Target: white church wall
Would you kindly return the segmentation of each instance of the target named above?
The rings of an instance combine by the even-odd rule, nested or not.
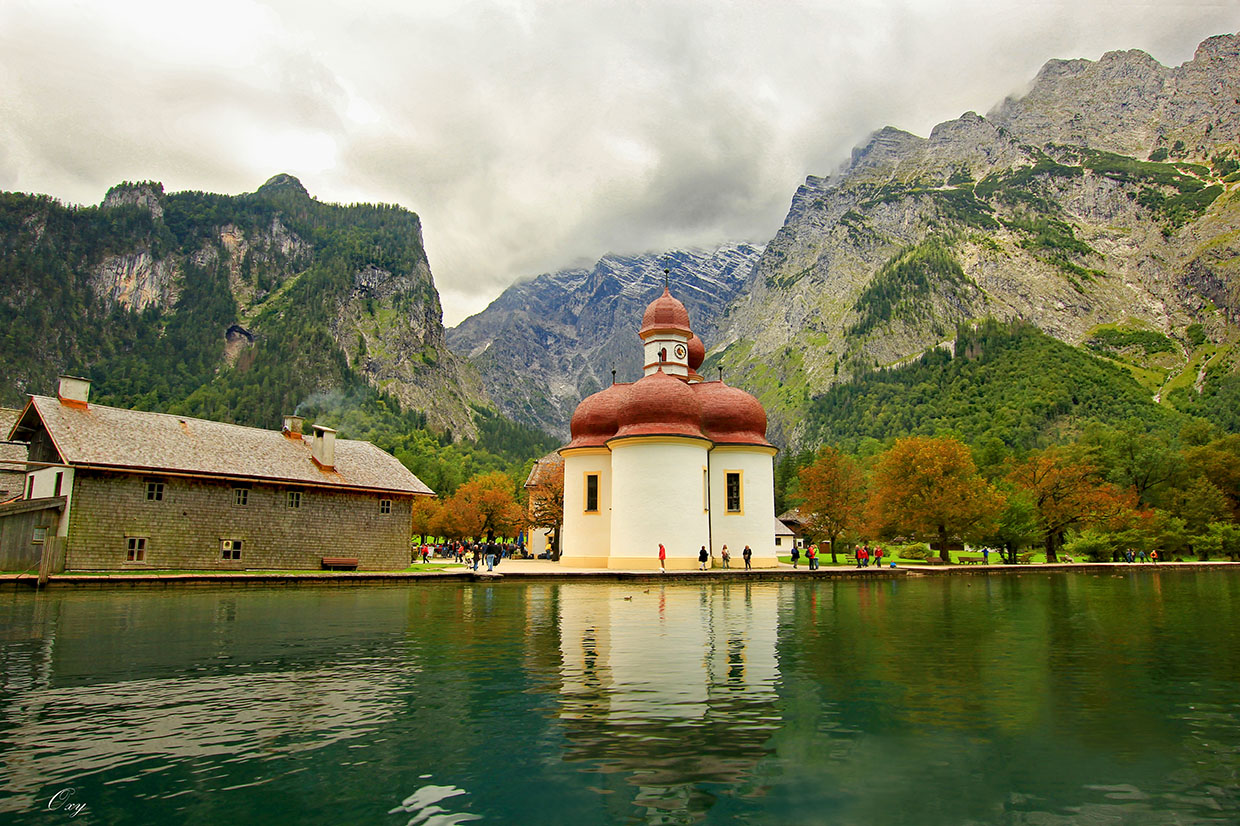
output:
[[[612,489],[611,453],[606,447],[576,449],[565,453],[564,498],[564,522],[562,531],[561,558],[565,565],[573,566],[606,567],[609,554],[612,513]],[[591,474],[598,474],[598,497],[597,510],[586,511],[586,477]]]
[[[747,543],[753,552],[752,563],[753,567],[773,567],[777,565],[773,526],[775,522],[772,449],[755,446],[720,446],[711,451],[710,459],[711,538],[713,559],[720,560],[723,545],[728,545],[733,567],[743,567],[742,550]],[[741,474],[741,508],[739,512],[728,512],[726,478],[729,472]]]
[[[671,334],[659,334],[643,343],[645,374],[649,375],[657,370],[660,359],[660,351],[665,348],[667,352],[667,361],[673,363],[666,363],[661,366],[666,374],[684,377],[688,375],[687,358],[687,347],[688,337]]]
[[[655,569],[659,567],[658,546],[661,542],[667,550],[667,568],[684,570],[697,567],[697,549],[708,541],[703,478],[708,442],[689,438],[648,436],[612,441],[612,477],[611,556],[607,566],[626,569]],[[664,519],[652,518],[652,514],[665,514]]]

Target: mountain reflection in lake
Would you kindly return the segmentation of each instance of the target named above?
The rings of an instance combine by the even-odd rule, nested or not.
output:
[[[475,821],[551,824],[632,823],[1199,823],[1240,821],[1240,630],[1240,576],[1214,571],[1087,576],[1034,574],[873,582],[420,584],[377,588],[271,588],[0,594],[0,812],[6,821],[47,823],[56,800],[84,804],[77,822],[454,824]]]

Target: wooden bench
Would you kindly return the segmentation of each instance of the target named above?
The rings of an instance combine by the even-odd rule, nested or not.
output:
[[[324,557],[320,560],[323,570],[356,570],[359,563],[358,558],[330,557]]]
[[[1027,553],[1021,554],[1017,557],[1018,564],[1030,564],[1032,559],[1034,555],[1033,553]]]
[[[984,562],[984,556],[979,554],[959,554],[957,558],[959,563],[966,564],[980,564]]]

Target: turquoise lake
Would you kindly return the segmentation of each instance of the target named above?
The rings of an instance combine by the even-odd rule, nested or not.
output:
[[[1175,824],[1240,822],[1240,573],[1150,570],[1107,575],[1031,573],[894,580],[725,583],[428,583],[375,587],[290,587],[0,593],[0,823],[391,824],[529,823],[534,824]]]

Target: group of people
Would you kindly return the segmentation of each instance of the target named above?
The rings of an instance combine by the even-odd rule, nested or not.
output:
[[[469,565],[475,572],[485,560],[489,572],[503,560],[524,553],[520,544],[490,541],[476,542],[455,541],[433,546],[425,543],[414,549],[413,562],[420,560],[424,565],[432,555]]]
[[[698,552],[699,569],[704,571],[713,564],[712,555],[703,544]],[[745,570],[751,570],[752,550],[747,544],[742,551],[742,556]],[[721,550],[721,560],[723,568],[730,568],[731,553],[726,543]],[[661,571],[665,571],[667,554],[665,547],[661,542],[658,547],[658,558]]]
[[[872,548],[867,544],[855,546],[854,554],[856,561],[856,567],[860,568],[869,567],[872,561],[875,567],[881,567],[885,552],[883,548],[877,545]],[[820,566],[820,558],[818,546],[815,544],[811,544],[805,548],[805,557],[809,570],[818,570]],[[801,554],[799,548],[794,546],[791,551],[791,562],[794,569],[798,568]]]

